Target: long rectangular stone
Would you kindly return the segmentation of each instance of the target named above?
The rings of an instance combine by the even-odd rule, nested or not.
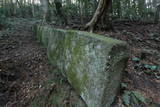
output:
[[[109,107],[113,102],[117,92],[118,91],[122,76],[122,74],[125,68],[127,60],[129,56],[129,52],[127,48],[127,44],[125,42],[118,40],[91,33],[79,31],[69,30],[54,29],[50,27],[43,26],[39,26],[36,30],[37,37],[47,48],[47,52],[49,59],[51,62],[53,66],[57,66],[63,73],[67,78],[69,82],[85,102],[88,107]]]

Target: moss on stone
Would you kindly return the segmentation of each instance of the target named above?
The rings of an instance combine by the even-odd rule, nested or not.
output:
[[[48,55],[49,59],[53,64],[53,61],[55,61],[59,59],[60,59],[61,56],[63,56],[64,45],[63,41],[64,43],[64,37],[63,36],[65,32],[55,31],[54,30],[54,35],[50,35],[56,38],[54,38],[55,40],[54,41],[56,42],[52,44],[52,40],[54,39],[51,38],[49,38],[49,41],[50,43],[48,47]],[[60,35],[57,35],[58,34]],[[58,40],[59,39],[61,40]]]
[[[74,39],[78,37],[76,36],[77,34],[76,32],[72,32],[68,31],[66,36],[65,39],[65,43],[64,43],[65,45],[64,46],[65,50],[69,51],[71,53],[67,53],[70,55],[64,55],[67,57],[67,56],[71,55],[70,63],[67,72],[66,70],[66,75],[67,75],[70,82],[78,93],[81,94],[82,91],[84,90],[85,84],[87,80],[87,75],[85,72],[82,76],[82,79],[78,78],[77,75],[80,75],[76,72],[75,72],[78,67],[79,65],[80,67],[79,63],[80,61],[85,59],[84,50],[82,46],[81,47],[82,43],[82,39],[81,41],[79,37],[78,41],[77,41]],[[73,44],[73,41],[77,42]]]
[[[99,40],[104,41],[110,44],[122,44],[126,45],[127,43],[123,41],[115,39],[114,39],[107,37],[97,34],[87,32],[83,31],[69,30],[67,31],[72,32],[77,32],[77,34],[83,36],[81,35],[88,37],[94,38],[95,40],[95,38]]]
[[[89,103],[89,107],[95,106],[99,107],[107,105],[110,105],[113,101],[115,94],[117,91],[121,77],[121,76],[124,66],[125,61],[124,58],[128,59],[126,54],[127,52],[125,47],[126,43],[122,41],[109,38],[99,35],[86,32],[70,30],[67,31],[59,29],[46,28],[42,27],[38,32],[39,32],[38,36],[41,42],[46,42],[48,41],[44,40],[46,35],[50,30],[54,32],[53,35],[52,35],[48,37],[49,41],[48,48],[48,55],[49,59],[52,63],[52,65],[57,66],[62,71],[64,71],[64,73],[70,83],[74,88],[77,93],[85,100],[88,105]],[[51,100],[54,100],[59,99],[52,96]],[[122,66],[119,62],[121,63],[121,59],[123,61]],[[97,90],[99,91],[101,92],[97,92]],[[86,65],[89,64],[91,65]]]

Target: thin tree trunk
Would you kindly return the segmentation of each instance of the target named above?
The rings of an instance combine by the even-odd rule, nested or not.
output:
[[[111,0],[100,0],[97,8],[96,11],[93,16],[91,20],[91,21],[86,24],[85,29],[89,29],[90,32],[94,32],[93,31],[97,23],[103,14],[107,11]]]
[[[117,7],[118,18],[122,19],[121,18],[121,1],[119,0],[117,1],[118,9]]]
[[[97,0],[94,0],[94,9],[92,10],[96,11],[98,3]]]
[[[156,24],[159,20],[160,14],[160,6],[159,4],[156,8],[155,18],[155,22]]]
[[[32,0],[32,16],[35,17],[35,13],[34,2],[35,4],[34,0]]]
[[[83,11],[83,4],[81,0],[79,4],[80,4],[80,14],[81,24],[82,26],[84,22]]]
[[[49,11],[48,13],[49,0],[40,0],[42,7],[43,13],[43,17],[45,21],[48,21],[49,19]]]
[[[110,14],[109,13],[113,14],[112,13],[112,2],[111,0],[108,6],[110,7],[107,7],[111,9],[104,8],[106,9],[105,12],[101,17],[101,28],[107,30],[113,30],[114,32],[114,28],[112,24],[112,20],[110,18]]]
[[[61,1],[57,0],[54,0],[55,6],[56,6],[57,16],[58,14],[61,19],[63,24],[64,23],[66,26],[68,23],[68,22],[67,18],[64,13],[62,8],[62,4]]]

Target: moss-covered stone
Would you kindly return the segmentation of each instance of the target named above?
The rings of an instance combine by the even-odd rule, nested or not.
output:
[[[100,35],[84,32],[71,30],[65,31],[67,30],[55,29],[48,27],[40,27],[37,31],[38,36],[42,43],[43,42],[46,46],[47,44],[47,50],[48,56],[53,66],[55,66],[59,68],[67,78],[68,80],[75,90],[81,97],[84,100],[88,107],[109,107],[114,100],[116,94],[118,90],[122,74],[129,54],[128,55],[128,50],[126,46],[126,43],[122,41],[109,38]]]

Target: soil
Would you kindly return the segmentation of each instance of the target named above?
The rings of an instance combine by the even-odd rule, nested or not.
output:
[[[46,53],[46,49],[37,42],[35,37],[31,30],[31,25],[32,27],[34,20],[30,21],[25,19],[11,19],[12,24],[9,30],[4,30],[0,31],[1,32],[0,41],[0,105],[3,107],[22,107],[26,106],[29,101],[33,99],[36,95],[38,93],[43,89],[44,82],[50,77],[49,70],[54,69],[49,65]],[[116,101],[116,105],[119,105],[121,107],[125,107],[125,106],[122,100],[122,96],[125,90],[132,91],[137,91],[141,93],[145,98],[150,99],[155,103],[159,106],[160,98],[160,38],[160,25],[151,23],[146,24],[142,24],[137,22],[129,22],[118,22],[114,23],[115,31],[96,31],[95,33],[101,34],[110,37],[116,38],[125,41],[129,44],[129,48],[131,49],[131,56],[128,62],[127,68],[124,74],[122,83],[126,84],[128,87],[121,87],[120,93],[118,95]],[[156,69],[150,69],[145,67],[145,65],[149,65],[156,66]],[[145,107],[148,105],[143,105],[137,107]],[[138,61],[133,59],[138,58]]]
[[[24,20],[15,21],[13,20],[10,22],[14,23],[10,28],[8,31],[2,31],[3,33],[1,37],[0,35],[0,104],[2,107],[6,106],[7,107],[23,107],[29,100],[33,98],[38,91],[41,90],[43,84],[47,78],[47,73],[50,69],[46,53],[46,49],[41,46],[36,40],[35,37],[31,31],[31,29],[32,23],[28,21]]]
[[[124,83],[128,86],[124,89],[122,88],[119,97],[121,98],[124,91],[128,90],[129,91],[136,91],[142,94],[145,98],[150,100],[150,102],[155,103],[154,107],[159,107],[160,105],[160,56],[160,24],[151,23],[147,23],[143,24],[139,22],[130,22],[126,21],[128,22],[118,22],[114,23],[115,29],[115,31],[100,32],[98,31],[97,33],[105,35],[109,37],[111,37],[125,41],[128,43],[130,50],[131,56],[128,62],[127,68],[125,73],[123,79],[122,83]],[[155,68],[157,69],[152,69],[152,70],[146,67],[146,65],[153,66],[157,67]],[[151,107],[149,106],[151,105],[147,104],[142,106],[139,105],[139,107]],[[135,60],[133,59],[137,58],[140,60]],[[122,103],[122,101],[117,102]],[[124,104],[119,104],[122,106],[123,105]]]

